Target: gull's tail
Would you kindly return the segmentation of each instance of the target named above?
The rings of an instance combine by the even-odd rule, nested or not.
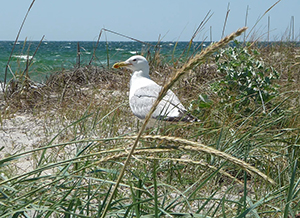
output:
[[[166,121],[175,122],[200,122],[200,119],[197,118],[186,111],[180,111],[180,112],[179,116],[173,117],[164,117],[165,122]]]
[[[184,122],[200,122],[200,119],[197,118],[191,114],[187,112],[186,113],[185,112],[180,120]]]

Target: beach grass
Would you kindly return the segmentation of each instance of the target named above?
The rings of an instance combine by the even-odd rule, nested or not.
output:
[[[173,89],[180,97],[194,115],[201,119],[200,123],[182,124],[169,124],[157,123],[156,127],[143,130],[121,178],[114,197],[108,202],[124,164],[137,137],[137,132],[141,130],[142,124],[137,123],[129,110],[127,96],[124,90],[128,90],[129,72],[109,69],[102,70],[89,66],[61,72],[51,76],[45,86],[38,89],[29,89],[40,95],[27,94],[25,98],[16,98],[16,94],[10,96],[7,101],[13,114],[17,110],[30,111],[36,119],[40,120],[48,139],[38,143],[30,150],[7,154],[0,160],[1,172],[1,199],[0,207],[1,217],[98,217],[102,216],[113,217],[172,217],[176,216],[197,217],[283,217],[296,216],[299,212],[299,100],[299,61],[297,57],[299,50],[290,43],[283,43],[274,47],[258,47],[254,44],[242,45],[239,52],[246,50],[250,53],[249,59],[255,68],[256,59],[260,61],[266,71],[271,67],[280,75],[267,86],[262,86],[271,96],[262,100],[244,92],[236,92],[242,87],[231,87],[229,83],[218,83],[221,93],[216,90],[216,81],[226,81],[226,73],[217,70],[227,62],[229,67],[237,65],[230,55],[219,57],[218,61],[211,56],[204,65],[197,65],[173,85]],[[151,69],[159,69],[161,75],[169,75],[175,69],[182,69],[167,63],[161,66],[151,65]],[[21,171],[15,166],[29,159],[33,166],[28,171]],[[160,75],[152,74],[156,81],[163,81]],[[218,54],[230,51],[230,47],[225,47]],[[186,62],[178,65],[184,67],[190,64]],[[10,117],[2,114],[3,119]],[[241,82],[244,77],[238,77]],[[255,77],[253,81],[260,79]]]
[[[21,114],[29,114],[39,128],[36,133],[24,128],[31,134],[42,135],[41,139],[35,143],[9,153],[5,153],[5,147],[0,146],[0,217],[241,217],[297,217],[300,213],[300,178],[299,164],[300,96],[299,84],[300,76],[300,49],[293,42],[287,41],[262,47],[255,43],[237,43],[234,48],[225,45],[246,30],[241,29],[219,42],[212,45],[200,53],[190,54],[188,48],[180,59],[163,62],[164,58],[157,49],[154,54],[147,54],[151,64],[150,69],[160,74],[152,73],[151,77],[164,87],[160,97],[171,87],[192,114],[202,121],[194,123],[163,123],[158,121],[154,127],[146,128],[147,121],[142,122],[135,119],[129,108],[127,95],[130,76],[129,71],[94,67],[91,62],[88,66],[77,64],[76,68],[53,73],[43,86],[35,86],[28,73],[29,62],[26,66],[26,70],[20,69],[17,80],[12,80],[7,83],[4,91],[5,103],[0,117],[1,129],[5,130],[5,122]],[[25,164],[30,166],[24,169]]]

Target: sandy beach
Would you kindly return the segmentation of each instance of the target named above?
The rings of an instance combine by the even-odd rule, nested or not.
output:
[[[0,128],[0,148],[2,148],[0,155],[0,159],[9,156],[19,153],[23,153],[44,145],[50,138],[52,134],[46,134],[47,125],[40,115],[38,118],[29,112],[20,113],[22,112],[18,112],[12,116],[14,117],[3,119]],[[22,173],[31,171],[34,167],[34,158],[32,158],[30,154],[20,160],[15,160],[15,166],[18,173]]]

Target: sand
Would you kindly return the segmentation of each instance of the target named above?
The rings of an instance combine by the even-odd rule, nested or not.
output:
[[[0,128],[0,148],[3,148],[0,152],[0,160],[11,155],[22,152],[31,150],[35,148],[39,143],[45,139],[45,135],[43,129],[43,124],[41,120],[35,118],[32,114],[26,113],[17,113],[11,118],[7,119],[3,119]],[[30,155],[26,157],[22,158],[22,161],[15,161],[15,165],[19,172],[27,172],[33,169],[33,160]]]

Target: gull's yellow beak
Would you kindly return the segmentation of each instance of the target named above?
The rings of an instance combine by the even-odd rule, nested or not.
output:
[[[113,68],[116,68],[125,67],[133,64],[126,62],[117,62],[119,63],[115,63],[113,66]]]

